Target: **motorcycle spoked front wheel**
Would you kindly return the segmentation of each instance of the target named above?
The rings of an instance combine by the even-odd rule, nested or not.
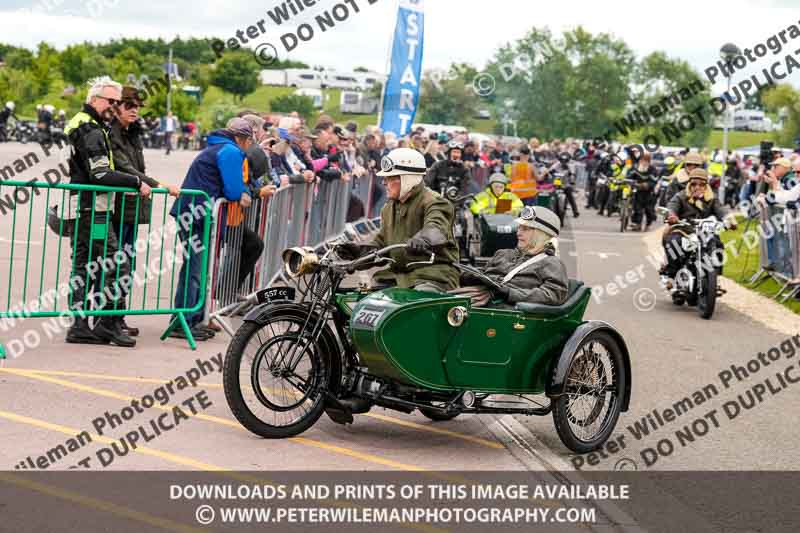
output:
[[[318,345],[305,335],[301,335],[304,319],[298,316],[284,315],[274,315],[263,324],[245,322],[239,329],[230,344],[225,358],[223,380],[227,402],[237,420],[250,431],[265,438],[283,438],[295,436],[310,428],[324,412],[326,380],[328,375],[325,360]]]
[[[578,348],[567,375],[565,393],[555,399],[553,413],[553,417],[557,432],[563,444],[576,453],[587,453],[601,447],[608,438],[616,425],[622,406],[621,396],[626,389],[627,378],[623,361],[622,350],[616,340],[608,332],[596,331],[586,337]]]

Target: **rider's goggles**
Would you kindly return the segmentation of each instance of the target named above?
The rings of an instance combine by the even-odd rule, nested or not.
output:
[[[413,173],[424,173],[425,169],[403,165],[397,164],[388,156],[384,156],[381,161],[381,170],[385,173],[391,172],[395,170],[407,171]]]
[[[535,208],[531,206],[527,206],[523,208],[520,214],[521,219],[527,222],[533,222],[545,227],[558,234],[560,230],[545,220],[537,216]]]

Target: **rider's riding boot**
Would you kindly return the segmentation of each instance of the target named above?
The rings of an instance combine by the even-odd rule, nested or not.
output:
[[[77,344],[105,345],[109,343],[109,342],[97,336],[92,330],[89,325],[89,319],[85,317],[75,317],[72,325],[67,332],[66,343]]]
[[[136,340],[127,335],[122,329],[120,317],[110,316],[104,316],[99,319],[95,325],[94,332],[97,336],[109,342],[121,347],[127,347],[131,348],[136,346]]]

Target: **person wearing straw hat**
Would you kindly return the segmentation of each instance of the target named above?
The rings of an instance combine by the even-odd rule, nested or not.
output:
[[[453,294],[469,296],[475,306],[485,306],[491,302],[493,307],[513,309],[517,303],[533,303],[549,305],[562,305],[568,297],[569,280],[565,265],[556,255],[556,250],[553,241],[559,235],[561,226],[559,217],[552,211],[546,208],[537,206],[525,206],[517,220],[517,226],[518,248],[498,250],[482,271],[493,282],[490,288],[484,285],[480,278],[468,275],[462,277],[463,287],[449,291]]]

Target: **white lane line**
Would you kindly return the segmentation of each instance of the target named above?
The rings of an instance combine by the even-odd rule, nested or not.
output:
[[[564,485],[585,485],[590,483],[565,460],[544,444],[526,427],[510,414],[495,418],[494,422],[488,426],[499,441],[505,444],[509,451],[516,458],[530,471],[549,474],[557,482]],[[611,501],[593,500],[593,504],[597,509],[611,524],[596,523],[592,524],[584,524],[589,530],[607,532],[610,528],[622,527],[627,532],[644,531],[632,517]]]

